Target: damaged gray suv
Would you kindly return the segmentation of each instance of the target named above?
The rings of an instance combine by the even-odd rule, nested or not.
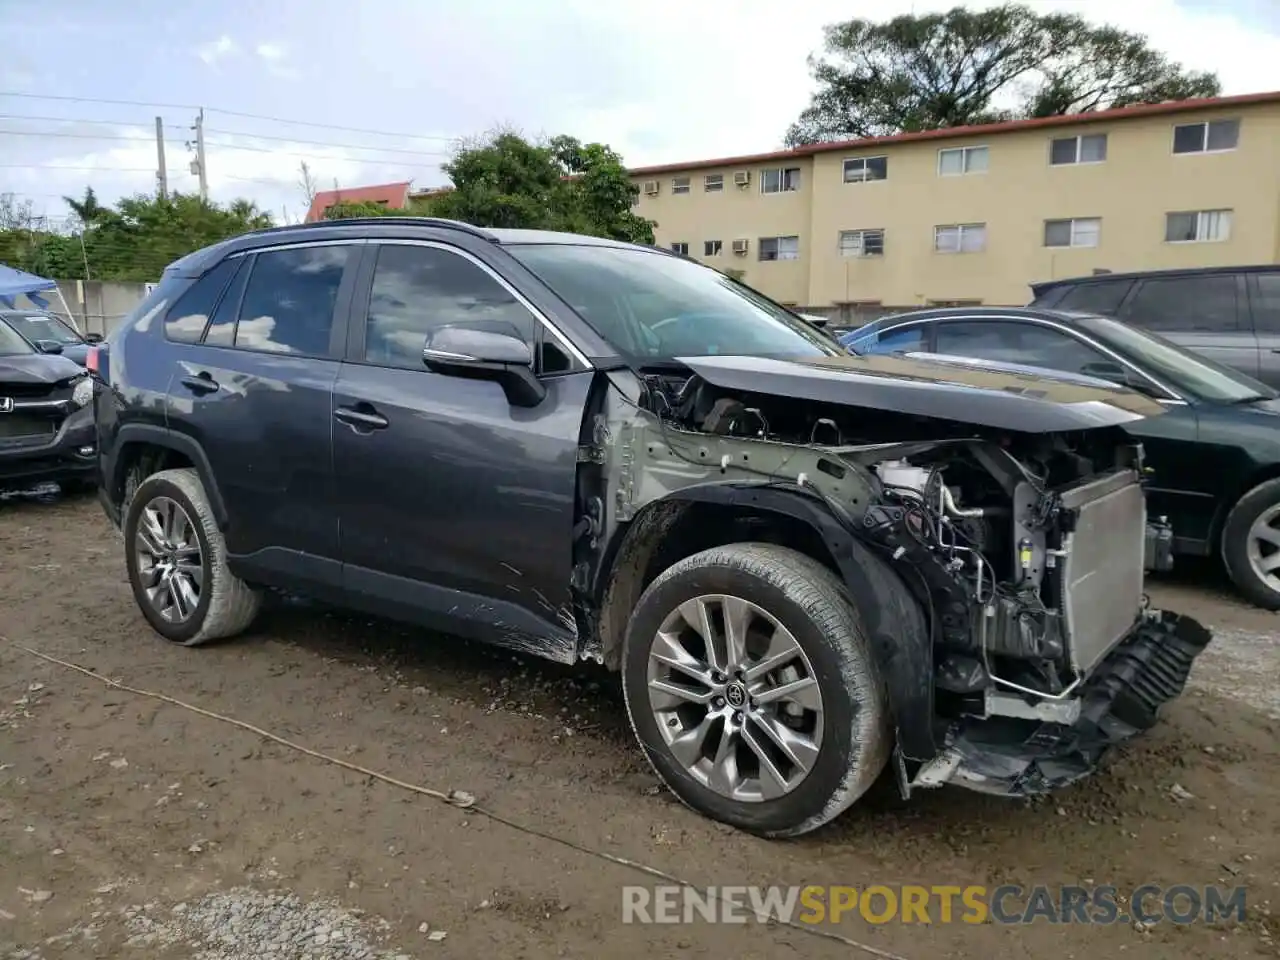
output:
[[[948,783],[1010,796],[1044,793],[1090,773],[1108,747],[1152,726],[1160,706],[1179,694],[1210,633],[1197,622],[1147,606],[1143,571],[1168,564],[1169,530],[1145,515],[1142,454],[1123,425],[1163,412],[1157,403],[1099,380],[938,360],[853,356],[807,321],[712,269],[655,249],[574,235],[475,228],[443,220],[390,217],[311,224],[252,233],[197,252],[170,266],[155,291],[92,355],[102,503],[123,534],[129,580],[143,616],[167,640],[193,646],[250,629],[265,590],[296,592],[570,664],[588,659],[620,672],[631,724],[654,769],[681,800],[711,817],[766,836],[796,836],[834,818],[888,771],[903,793]]]

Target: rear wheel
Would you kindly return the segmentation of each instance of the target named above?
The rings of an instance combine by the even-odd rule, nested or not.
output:
[[[882,772],[890,750],[886,697],[859,617],[840,580],[821,563],[797,551],[768,544],[735,544],[707,550],[681,561],[657,577],[642,596],[629,624],[623,667],[624,692],[633,729],[655,770],[682,801],[708,816],[766,836],[797,836],[827,823],[859,798]]]
[[[1243,595],[1254,604],[1269,610],[1280,610],[1280,478],[1263,482],[1246,493],[1228,513],[1223,529],[1221,550],[1224,564],[1231,579]]]
[[[225,544],[201,481],[193,468],[163,470],[146,478],[138,486],[130,502],[122,528],[129,579],[138,605],[151,626],[167,640],[191,646],[235,635],[248,628],[260,609],[261,595],[238,579],[227,566]]]

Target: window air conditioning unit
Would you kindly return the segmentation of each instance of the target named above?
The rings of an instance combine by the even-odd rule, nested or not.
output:
[[[735,239],[732,244],[732,252],[736,255],[747,255],[749,248],[749,239]]]
[[[750,171],[743,170],[735,172],[734,177],[735,186],[742,187],[749,185],[751,177]]]
[[[660,185],[658,180],[649,180],[644,182],[643,188],[643,192],[647,195],[653,196],[658,194],[660,189]]]

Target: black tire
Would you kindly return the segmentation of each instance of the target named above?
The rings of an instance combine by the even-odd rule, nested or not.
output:
[[[658,576],[641,596],[628,627],[622,665],[624,694],[631,726],[657,774],[683,802],[701,814],[766,837],[795,837],[824,825],[849,807],[875,782],[888,761],[892,745],[887,694],[879,674],[863,623],[840,579],[820,562],[794,550],[769,544],[743,543],[712,548],[682,560]],[[823,732],[818,754],[807,775],[791,791],[776,799],[739,801],[712,790],[690,774],[668,748],[649,701],[647,671],[650,646],[665,617],[685,601],[704,594],[724,594],[751,599],[789,630],[810,662],[822,697]]]
[[[1230,510],[1224,522],[1221,541],[1221,555],[1228,575],[1241,594],[1255,605],[1268,610],[1280,610],[1280,591],[1273,587],[1253,569],[1249,555],[1249,533],[1255,521],[1267,511],[1280,505],[1280,478],[1263,482],[1245,493]]]
[[[217,525],[205,490],[195,470],[183,468],[166,470],[150,475],[140,483],[130,501],[122,528],[129,580],[138,606],[154,630],[167,640],[187,646],[196,646],[241,633],[251,625],[261,607],[261,595],[234,575],[227,566],[225,541]],[[157,497],[165,497],[179,504],[190,518],[200,547],[203,585],[194,611],[186,620],[177,623],[164,619],[148,601],[139,571],[138,527],[144,511]]]

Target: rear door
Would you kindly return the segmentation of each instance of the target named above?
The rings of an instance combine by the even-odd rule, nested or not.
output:
[[[194,438],[205,454],[228,513],[227,547],[241,571],[265,582],[286,586],[299,582],[339,584],[338,513],[333,493],[331,395],[346,334],[344,321],[361,244],[348,241],[297,244],[243,254],[212,317],[198,313],[174,318],[174,332],[197,341],[175,353],[177,369],[169,390],[169,426]]]
[[[1137,281],[1135,290],[1122,306],[1117,316],[1125,321],[1160,334],[1196,352],[1255,377],[1259,375],[1259,344],[1248,312],[1245,279],[1242,275],[1227,273],[1204,273],[1176,276],[1143,278]]]
[[[571,582],[578,446],[593,372],[582,358],[558,347],[528,300],[476,252],[445,241],[385,241],[370,245],[356,301],[350,340],[335,391],[333,424],[344,583],[350,595],[369,609],[516,646],[532,645],[545,657],[572,658],[575,648]],[[513,408],[498,382],[433,373],[424,366],[422,353],[428,331],[443,324],[508,323],[529,342],[547,395],[535,408]]]
[[[1247,275],[1252,319],[1259,345],[1259,379],[1276,389],[1280,389],[1280,271],[1274,272],[1257,272]]]

